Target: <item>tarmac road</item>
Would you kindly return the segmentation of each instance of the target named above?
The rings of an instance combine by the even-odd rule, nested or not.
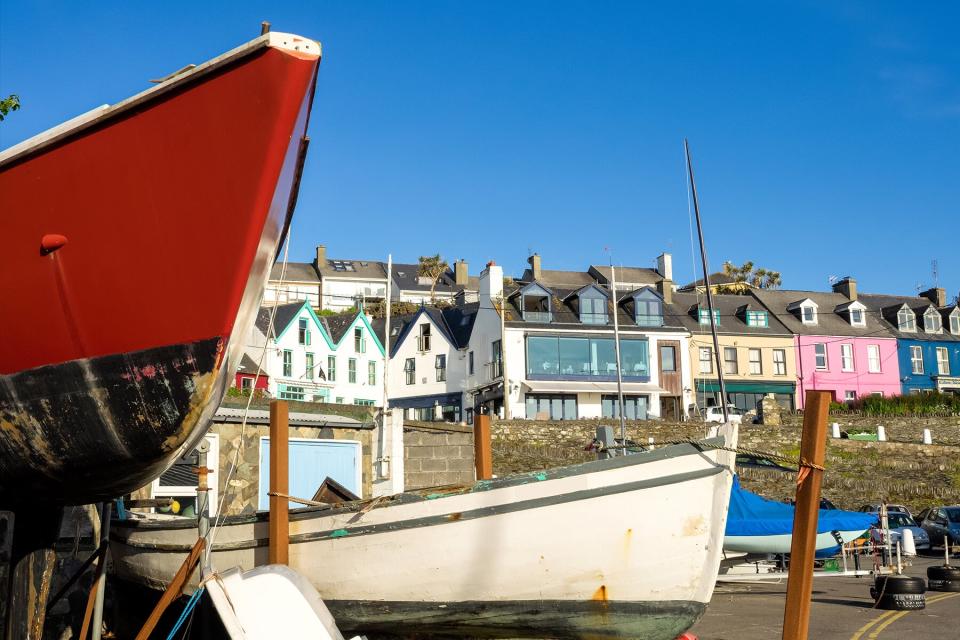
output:
[[[872,577],[861,578],[841,577],[819,577],[814,580],[809,636],[811,640],[860,640],[941,639],[960,639],[960,593],[926,592],[926,609],[913,611],[886,611],[873,608],[873,601],[869,593]],[[781,584],[719,584],[705,615],[690,631],[701,640],[773,640],[781,637],[786,585],[785,581]],[[943,565],[943,556],[914,558],[911,566],[904,569],[904,574],[926,578],[926,567]],[[959,561],[951,560],[951,564],[960,565]]]

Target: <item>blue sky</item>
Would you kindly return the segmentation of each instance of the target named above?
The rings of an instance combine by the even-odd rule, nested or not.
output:
[[[322,41],[324,52],[311,128],[312,143],[292,232],[291,259],[308,261],[319,242],[335,257],[412,261],[427,252],[468,260],[474,273],[491,258],[518,275],[530,250],[541,253],[545,268],[576,269],[608,261],[608,246],[617,265],[650,266],[661,251],[673,252],[678,282],[693,278],[682,139],[691,139],[711,264],[749,259],[782,272],[785,287],[825,289],[830,275],[857,277],[862,291],[906,294],[932,284],[931,260],[939,260],[940,283],[952,298],[960,288],[960,251],[956,251],[960,178],[960,52],[955,39],[959,4],[852,2],[789,3],[437,2],[111,3],[0,2],[0,94],[19,93],[24,107],[0,124],[0,147],[6,147],[95,106],[121,100],[188,62],[202,62],[259,34],[260,21]]]

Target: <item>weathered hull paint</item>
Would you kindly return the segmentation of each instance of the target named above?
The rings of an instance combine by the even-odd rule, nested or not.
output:
[[[39,500],[65,504],[80,504],[112,499],[124,491],[146,484],[170,464],[193,433],[207,424],[223,391],[224,379],[223,338],[213,338],[192,343],[42,367],[0,379],[0,505]]]

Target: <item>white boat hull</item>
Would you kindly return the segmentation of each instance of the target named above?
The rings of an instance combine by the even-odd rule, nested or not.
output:
[[[290,524],[290,566],[311,580],[344,630],[405,635],[465,635],[470,637],[659,638],[671,640],[698,620],[710,599],[718,571],[731,481],[732,453],[681,445],[632,456],[477,483],[472,490],[417,499],[407,496],[360,514],[356,509],[293,511]],[[161,589],[170,579],[198,534],[192,520],[176,526],[145,522],[115,523],[112,549],[115,573],[121,578]],[[212,564],[216,567],[239,566],[246,569],[267,563],[267,520],[262,516],[230,520],[216,535]]]
[[[761,554],[779,554],[791,552],[792,534],[782,534],[778,535],[756,536],[725,536],[723,544],[724,550],[728,551]],[[840,544],[832,532],[817,533],[815,550],[819,551],[835,547]],[[837,531],[844,545],[860,537],[867,530],[861,529],[850,531]]]

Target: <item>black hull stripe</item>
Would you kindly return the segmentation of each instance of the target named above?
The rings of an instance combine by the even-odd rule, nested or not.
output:
[[[596,488],[480,508],[462,512],[457,512],[378,524],[290,535],[291,544],[388,533],[398,531],[479,519],[601,497],[683,483],[714,476],[727,470],[724,466],[716,465],[702,469],[616,485]],[[155,544],[132,541],[119,536],[113,538],[133,548],[170,552],[186,552],[191,546],[184,544]],[[268,539],[257,539],[243,542],[214,544],[213,552],[237,550],[268,546]],[[318,512],[318,517],[326,517],[326,513]]]

